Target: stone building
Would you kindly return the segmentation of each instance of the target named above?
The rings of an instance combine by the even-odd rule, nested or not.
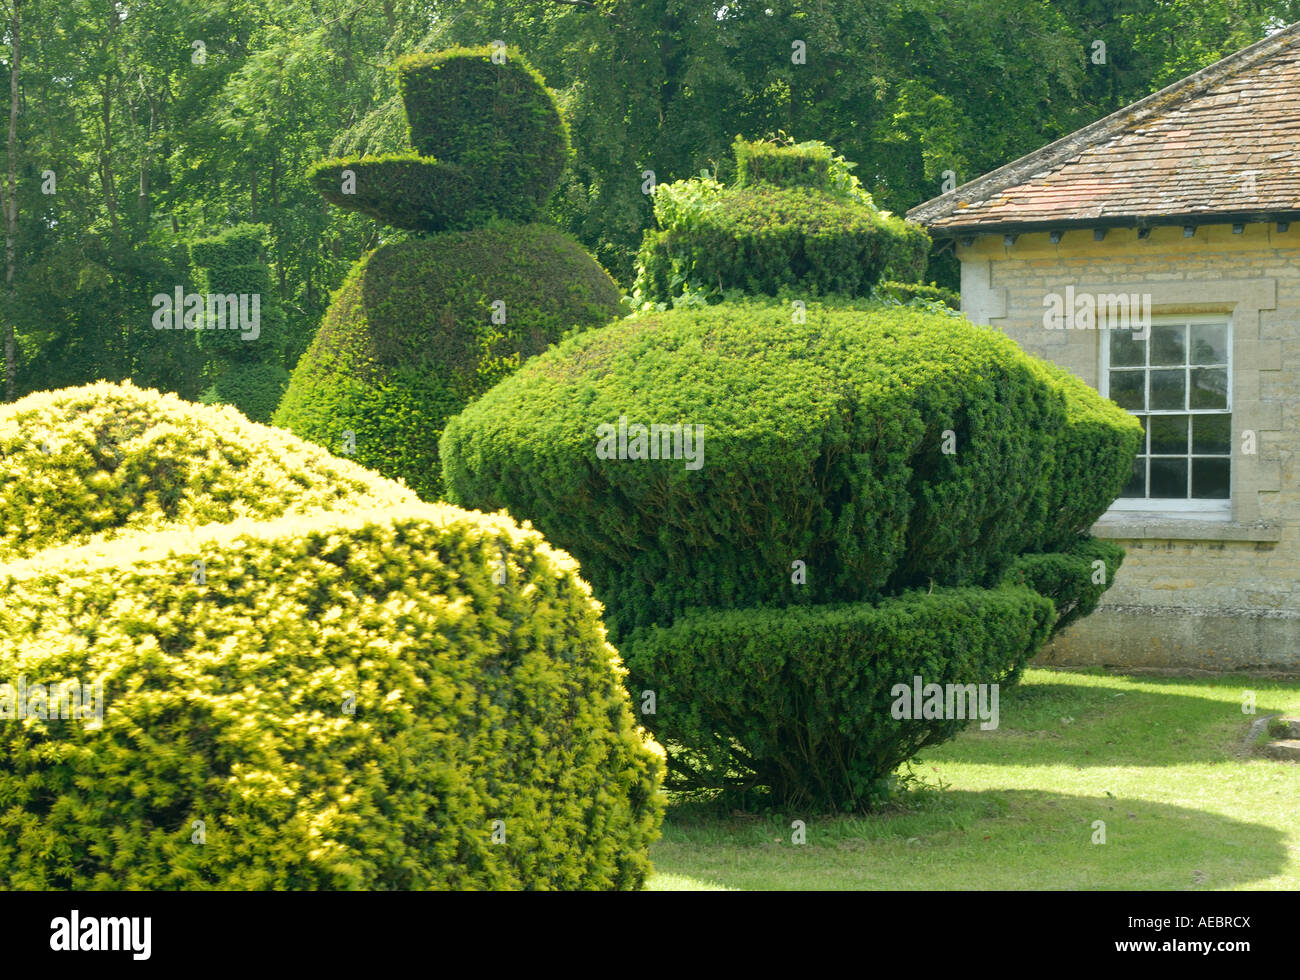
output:
[[[1040,658],[1045,663],[1138,667],[1300,670],[1300,496],[1295,471],[1300,448],[1300,28],[1298,23],[1067,137],[912,209],[908,217],[925,225],[937,242],[951,241],[960,260],[963,309],[972,321],[1001,329],[1031,353],[1062,365],[1142,419],[1147,434],[1131,482],[1092,533],[1124,544],[1128,558],[1097,612],[1062,635]]]

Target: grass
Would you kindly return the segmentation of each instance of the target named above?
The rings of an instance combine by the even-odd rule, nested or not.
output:
[[[1175,679],[1029,670],[1018,687],[1002,691],[999,729],[983,733],[974,725],[951,743],[924,751],[911,765],[923,784],[877,815],[842,816],[790,813],[751,815],[720,813],[713,803],[670,804],[662,838],[651,851],[656,873],[647,884],[651,890],[771,889],[799,890],[916,889],[1013,889],[1300,890],[1300,765],[1253,757],[1242,748],[1251,722],[1266,714],[1300,715],[1300,682],[1238,677]],[[805,821],[806,845],[792,844],[793,820]],[[1253,690],[1257,714],[1242,713],[1243,694]],[[1105,843],[1094,843],[1096,821],[1104,822]]]

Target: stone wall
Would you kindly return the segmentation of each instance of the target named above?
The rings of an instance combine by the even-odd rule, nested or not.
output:
[[[1143,239],[1135,229],[1111,229],[1098,241],[1091,229],[1065,232],[1054,245],[1047,232],[1021,235],[1009,244],[1002,235],[984,235],[956,250],[962,262],[962,308],[973,321],[998,327],[1035,355],[1057,362],[1094,386],[1099,383],[1101,330],[1049,330],[1044,325],[1044,297],[1072,285],[1077,292],[1149,294],[1153,315],[1226,314],[1231,318],[1233,355],[1231,518],[1163,514],[1107,514],[1094,529],[1096,535],[1118,540],[1128,551],[1126,562],[1097,612],[1066,632],[1038,658],[1042,663],[1153,668],[1262,669],[1300,673],[1300,494],[1295,477],[1300,436],[1300,227],[1271,224],[1248,224],[1236,235],[1231,225],[1200,226],[1187,238],[1182,227],[1156,227]],[[1243,453],[1242,431],[1255,433],[1256,454]]]

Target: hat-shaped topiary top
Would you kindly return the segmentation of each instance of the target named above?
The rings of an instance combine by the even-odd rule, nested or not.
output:
[[[516,56],[506,56],[504,49],[487,47],[408,55],[395,63],[413,152],[319,162],[310,169],[309,178],[328,202],[361,212],[396,227],[429,232],[471,229],[497,218],[523,223],[536,217],[557,185],[569,151],[568,131],[553,96],[538,73]]]
[[[807,297],[834,295],[850,297],[869,296],[878,282],[896,280],[908,283],[919,281],[925,269],[931,242],[922,227],[878,209],[871,196],[852,173],[853,165],[820,141],[791,144],[775,141],[750,142],[738,137],[733,146],[736,158],[735,181],[725,185],[708,175],[656,185],[653,204],[658,228],[646,230],[638,257],[634,296],[641,307],[666,309],[686,292],[719,302],[729,293],[775,296],[788,289]]]

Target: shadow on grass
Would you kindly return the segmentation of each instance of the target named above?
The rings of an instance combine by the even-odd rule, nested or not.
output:
[[[720,815],[713,807],[687,804],[670,807],[663,838],[651,851],[656,873],[648,886],[661,890],[709,888],[821,890],[994,890],[1214,890],[1247,885],[1277,874],[1287,863],[1287,838],[1278,829],[1216,814],[1137,799],[1073,795],[1029,790],[952,791],[911,793],[900,806],[873,816]],[[792,843],[794,820],[803,820],[806,844]]]
[[[1263,705],[1269,698],[1300,702],[1300,684],[1245,678],[1217,678],[1212,682],[1173,678],[1137,678],[1113,675],[1064,673],[1044,675],[1040,672],[1027,682],[1001,691],[998,729],[983,732],[974,723],[954,741],[923,751],[925,758],[978,764],[1154,767],[1203,762],[1221,762],[1238,757],[1250,723],[1270,711]],[[1255,715],[1242,712],[1243,695],[1252,690],[1261,702]],[[1187,692],[1204,689],[1204,695]]]

